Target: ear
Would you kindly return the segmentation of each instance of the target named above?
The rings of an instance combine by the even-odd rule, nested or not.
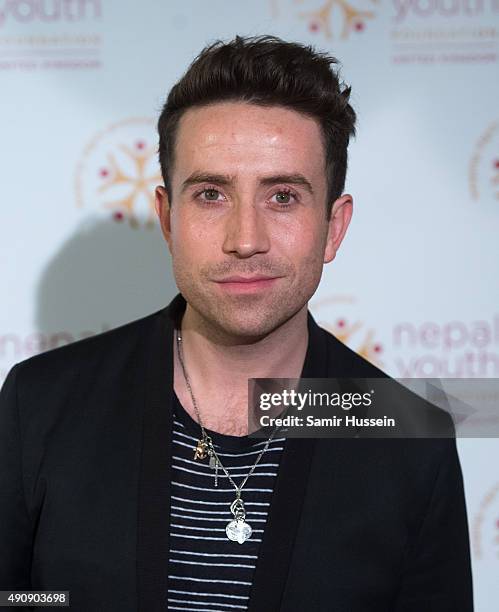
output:
[[[157,186],[155,190],[155,209],[159,219],[162,232],[168,245],[170,251],[171,253],[171,227],[170,204],[169,198],[165,187],[161,186]]]
[[[324,263],[329,263],[334,259],[348,228],[353,212],[353,200],[352,196],[348,194],[344,194],[333,203],[330,219],[328,223],[328,230],[326,246],[324,256]]]

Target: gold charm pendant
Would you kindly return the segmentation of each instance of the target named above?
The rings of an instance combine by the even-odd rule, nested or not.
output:
[[[200,459],[201,460],[205,459],[207,456],[207,449],[208,447],[205,441],[201,439],[197,442],[197,446],[194,450],[194,460]]]

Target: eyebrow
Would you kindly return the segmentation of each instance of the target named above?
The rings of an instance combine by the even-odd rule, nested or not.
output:
[[[184,193],[188,187],[201,183],[207,182],[225,186],[234,186],[234,178],[228,175],[194,172],[182,183],[181,189],[181,193]],[[287,183],[301,186],[312,195],[314,192],[311,184],[306,177],[299,173],[293,173],[289,174],[282,174],[260,177],[260,184],[265,186],[272,185],[279,183]]]

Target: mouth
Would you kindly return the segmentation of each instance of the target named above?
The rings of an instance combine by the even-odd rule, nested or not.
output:
[[[242,293],[246,294],[251,293],[255,293],[266,290],[274,285],[280,277],[273,277],[262,275],[246,276],[234,275],[215,281],[216,283],[223,291],[231,293]]]

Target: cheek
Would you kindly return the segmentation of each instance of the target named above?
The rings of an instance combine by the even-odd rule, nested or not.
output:
[[[307,219],[281,225],[273,224],[271,237],[272,247],[288,257],[298,265],[300,261],[309,264],[316,260],[320,260],[322,264],[326,241],[327,231],[325,224],[320,224]]]
[[[190,260],[194,261],[199,260],[208,241],[206,228],[201,224],[191,215],[186,214],[184,210],[177,210],[172,216],[172,230],[171,234],[172,244],[172,255],[180,260]]]

